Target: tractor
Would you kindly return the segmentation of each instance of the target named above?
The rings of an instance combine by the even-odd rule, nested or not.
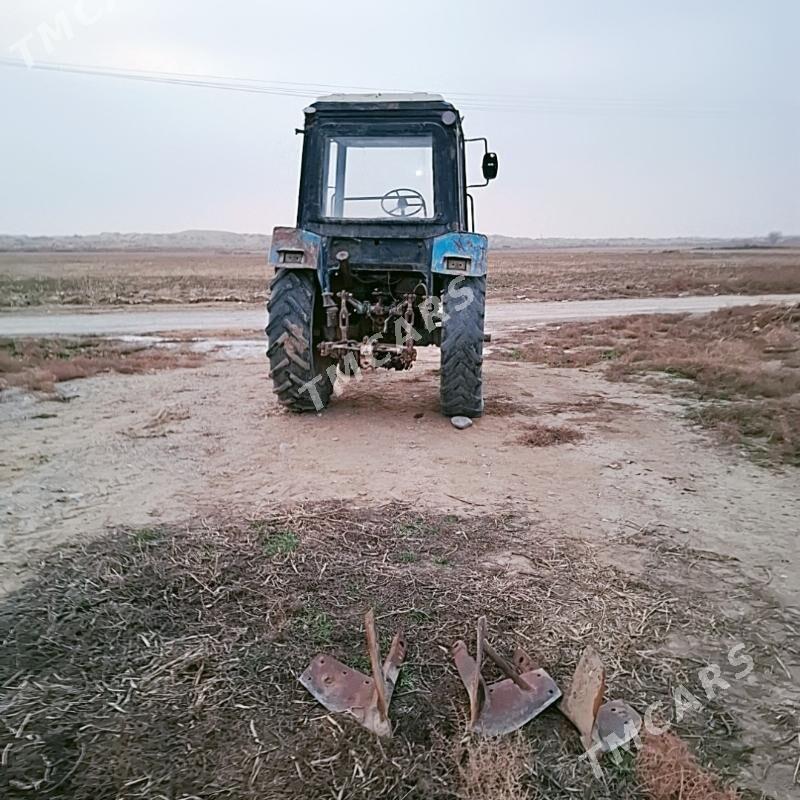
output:
[[[498,162],[485,139],[465,139],[461,116],[454,106],[436,94],[360,95],[341,94],[323,97],[304,110],[303,145],[296,228],[274,228],[268,262],[275,270],[268,305],[268,357],[273,388],[281,404],[295,411],[321,411],[329,404],[336,381],[368,368],[411,369],[421,346],[438,346],[441,350],[440,388],[441,412],[447,416],[479,417],[483,411],[482,369],[488,240],[474,231],[474,205],[467,179],[466,143],[482,142],[482,187],[497,176]]]

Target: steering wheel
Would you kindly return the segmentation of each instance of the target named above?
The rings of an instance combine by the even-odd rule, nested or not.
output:
[[[414,189],[406,188],[398,188],[388,191],[381,199],[381,208],[386,214],[396,217],[408,217],[415,216],[422,211],[423,215],[427,217],[427,209],[425,200],[422,194]],[[395,204],[391,207],[390,208],[390,204]]]

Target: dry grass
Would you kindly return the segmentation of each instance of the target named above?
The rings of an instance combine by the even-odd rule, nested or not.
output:
[[[492,638],[503,653],[522,642],[563,687],[573,671],[582,648],[590,642],[602,653],[609,670],[609,691],[642,708],[656,700],[668,702],[670,688],[677,680],[699,692],[694,662],[656,655],[670,633],[700,631],[705,638],[725,635],[722,616],[711,612],[702,597],[681,603],[650,578],[642,582],[594,559],[587,547],[507,516],[459,517],[424,515],[402,504],[374,510],[328,505],[293,509],[258,519],[195,522],[184,527],[123,531],[84,548],[55,553],[32,582],[0,604],[0,795],[11,800],[42,798],[81,800],[129,800],[200,797],[243,800],[316,797],[501,800],[566,800],[577,796],[621,800],[643,797],[631,770],[609,770],[606,782],[595,781],[573,728],[553,709],[511,739],[486,743],[463,738],[466,695],[452,667],[448,648],[456,638],[473,637],[476,617],[488,612]],[[391,708],[396,734],[381,742],[346,718],[325,713],[301,687],[296,678],[316,652],[327,651],[356,668],[367,669],[361,615],[374,605],[384,649],[396,625],[406,628],[409,652]],[[711,711],[684,722],[702,743],[705,757],[724,755],[734,732]],[[500,551],[529,559],[531,570],[511,575],[482,566]]]
[[[518,251],[496,251],[490,254],[488,291],[490,297],[510,300],[523,297],[532,300],[600,299],[605,298],[724,294],[788,293],[800,291],[800,251],[789,248],[769,251],[699,250],[680,250],[658,251],[573,248],[560,250]]]
[[[645,735],[642,740],[642,746],[637,755],[636,764],[637,776],[641,783],[643,789],[652,800],[739,800],[741,796],[735,789],[724,786],[719,778],[701,767],[685,743],[673,733],[667,732],[659,736]]]
[[[508,300],[523,297],[533,300],[590,299],[690,294],[729,294],[800,292],[800,253],[797,249],[696,251],[690,250],[657,251],[571,248],[560,250],[512,251],[497,250],[490,253],[488,297]],[[158,251],[154,252],[0,253],[0,306],[83,305],[227,302],[264,303],[270,273],[263,253],[234,253]]]
[[[584,434],[575,429],[564,426],[551,426],[535,423],[529,423],[518,440],[523,444],[534,447],[543,447],[576,442],[584,438]]]
[[[172,349],[157,348],[150,345],[133,344],[97,337],[73,338],[0,339],[0,390],[15,387],[46,394],[54,394],[56,383],[107,373],[133,374],[180,367],[197,367],[203,362],[205,356],[176,348]]]
[[[268,274],[265,254],[251,253],[178,252],[161,251],[157,252],[17,253],[0,253],[0,306],[15,307],[46,305],[141,305],[172,303],[237,302],[253,303],[263,302],[266,297]]]
[[[453,758],[457,770],[460,800],[529,800],[531,794],[524,783],[528,772],[527,764],[531,759],[530,744],[520,732],[507,738],[483,739],[468,738],[458,743]]]
[[[651,385],[697,401],[689,412],[690,419],[745,447],[757,458],[772,463],[800,464],[800,307],[794,306],[730,308],[703,315],[673,314],[631,316],[593,322],[552,325],[526,335],[521,342],[497,351],[491,357],[540,363],[555,367],[585,367],[606,363],[605,374],[611,380],[645,380]]]

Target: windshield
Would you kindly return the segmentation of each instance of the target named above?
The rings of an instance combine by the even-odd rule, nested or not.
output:
[[[435,216],[433,178],[433,144],[431,135],[414,136],[328,137],[326,145],[323,208],[324,217],[338,219],[388,219],[416,221],[423,219],[431,219]]]

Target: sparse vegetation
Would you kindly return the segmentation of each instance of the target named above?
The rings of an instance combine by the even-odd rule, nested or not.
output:
[[[296,627],[298,635],[318,646],[323,646],[329,643],[333,630],[333,624],[327,613],[313,606],[304,609],[296,618]]]
[[[531,333],[522,346],[515,342],[512,358],[519,352],[524,360],[559,367],[584,367],[604,363],[604,373],[610,380],[639,380],[693,401],[686,413],[691,420],[746,448],[754,458],[765,462],[800,465],[800,349],[800,306],[730,308],[703,315],[640,315],[593,322],[553,325]],[[506,358],[501,349],[493,357]]]
[[[56,383],[110,372],[132,374],[164,369],[199,366],[205,358],[202,354],[190,352],[180,348],[157,348],[151,345],[134,344],[98,337],[69,338],[0,339],[0,390],[15,387],[53,395]]]
[[[150,252],[0,253],[0,306],[19,307],[46,305],[135,305],[165,303],[235,302],[263,302],[266,296],[266,270],[263,253],[217,253],[212,250],[180,252],[163,250]]]
[[[537,423],[528,423],[519,439],[521,443],[534,447],[543,447],[580,441],[585,435],[579,431],[565,426],[549,426]]]
[[[670,731],[659,736],[647,735],[643,736],[643,745],[636,760],[637,775],[645,792],[653,800],[738,800],[741,796],[737,791],[724,785],[719,777],[702,768],[684,741]]]
[[[465,800],[529,800],[532,796],[525,779],[528,771],[527,762],[532,756],[530,743],[523,734],[519,733],[508,738],[481,739],[471,737],[461,741],[456,745],[453,757],[458,767],[458,774],[460,789],[459,797]]]
[[[159,541],[162,535],[162,531],[156,528],[145,527],[132,531],[132,535],[136,542],[145,545]]]
[[[398,523],[397,528],[397,535],[404,538],[415,538],[435,536],[437,532],[436,527],[431,525],[430,521],[420,517],[420,518]]]
[[[800,250],[785,247],[773,250],[657,250],[598,248],[519,250],[496,249],[490,252],[488,295],[490,299],[557,300],[692,294],[726,294],[800,292]],[[129,305],[167,303],[227,302],[263,303],[267,295],[267,273],[262,252],[155,251],[0,253],[0,306],[17,307],[44,305]]]
[[[575,248],[570,250],[494,251],[490,256],[488,291],[490,297],[501,299],[555,300],[694,295],[780,293],[800,291],[800,251],[789,248],[771,251],[745,250],[622,250],[610,248]]]
[[[267,534],[264,541],[264,552],[269,556],[285,555],[294,552],[299,545],[299,539],[295,533],[291,531],[281,531]]]

